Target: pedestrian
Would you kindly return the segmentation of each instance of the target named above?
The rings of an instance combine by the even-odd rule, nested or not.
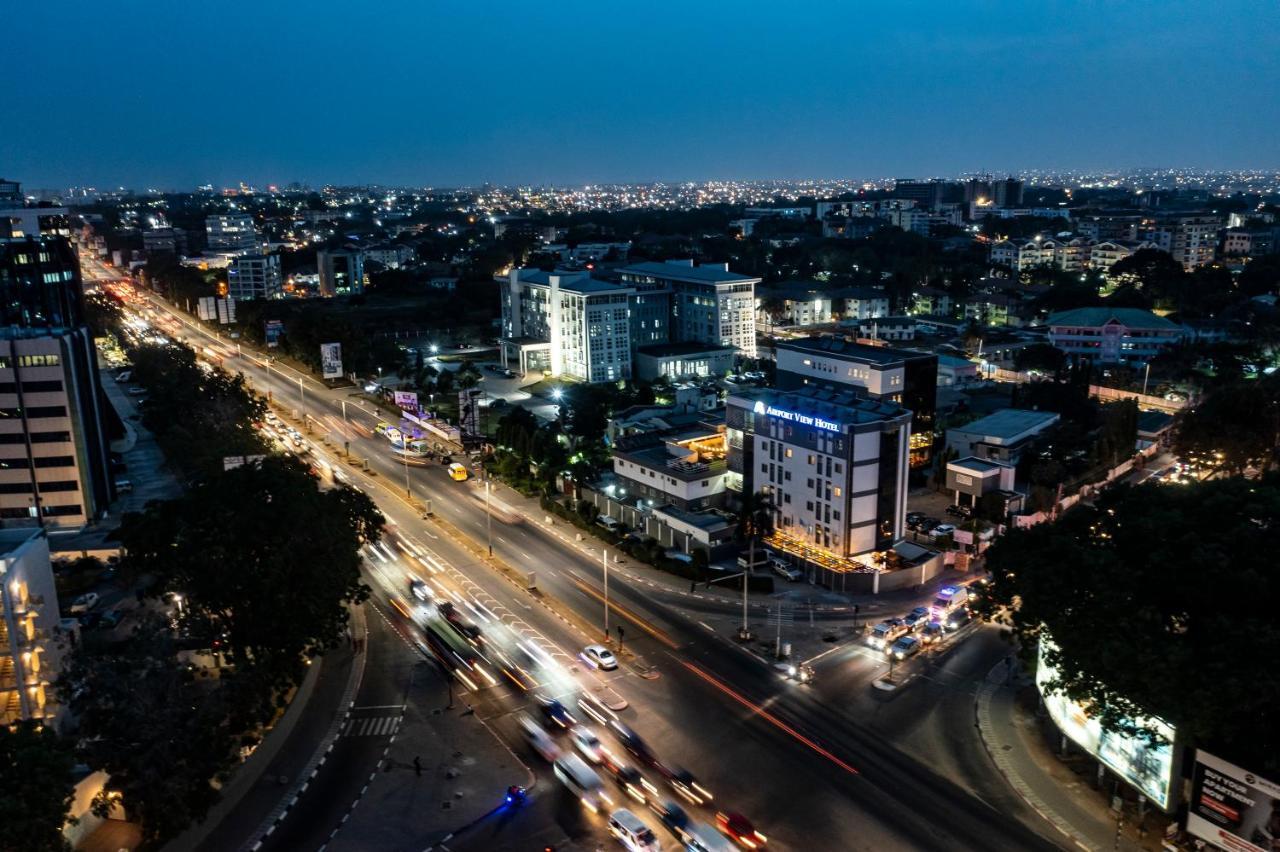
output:
[[[420,760],[418,756],[414,756],[413,763],[416,775],[420,777],[422,773],[422,770]]]
[[[696,581],[691,581],[690,588],[690,594],[694,593],[696,589]]]

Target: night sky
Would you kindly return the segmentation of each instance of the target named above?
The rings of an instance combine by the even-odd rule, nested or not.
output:
[[[200,183],[381,183],[445,186],[482,183],[561,183],[824,177],[932,176],[971,170],[1127,168],[1137,166],[1280,168],[1280,2],[1238,2],[796,2],[448,2],[126,2],[19,3],[4,14],[5,93],[0,99],[0,174],[34,188],[73,185],[189,188]]]

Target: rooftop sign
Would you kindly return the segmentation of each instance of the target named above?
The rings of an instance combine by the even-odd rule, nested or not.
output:
[[[834,432],[841,432],[841,426],[837,423],[813,416],[780,409],[766,404],[762,401],[756,401],[753,411],[757,414],[765,414],[772,417],[776,417],[801,424]]]

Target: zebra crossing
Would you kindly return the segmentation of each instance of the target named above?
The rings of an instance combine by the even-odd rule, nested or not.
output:
[[[398,730],[402,720],[402,716],[381,716],[377,717],[350,718],[340,734],[345,737],[376,736],[390,736]]]

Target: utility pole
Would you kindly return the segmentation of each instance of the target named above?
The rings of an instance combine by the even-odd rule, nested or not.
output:
[[[606,643],[609,637],[609,612],[608,589],[608,577],[609,577],[607,548],[602,548],[602,561],[604,573],[604,635]]]
[[[402,436],[402,451],[404,466],[406,497],[412,503],[412,495],[410,485],[408,458],[408,446],[407,439]]]
[[[485,489],[485,501],[487,521],[488,547],[488,553],[491,558],[493,554],[492,533],[492,514],[490,501],[491,487],[491,483],[486,470]]]

